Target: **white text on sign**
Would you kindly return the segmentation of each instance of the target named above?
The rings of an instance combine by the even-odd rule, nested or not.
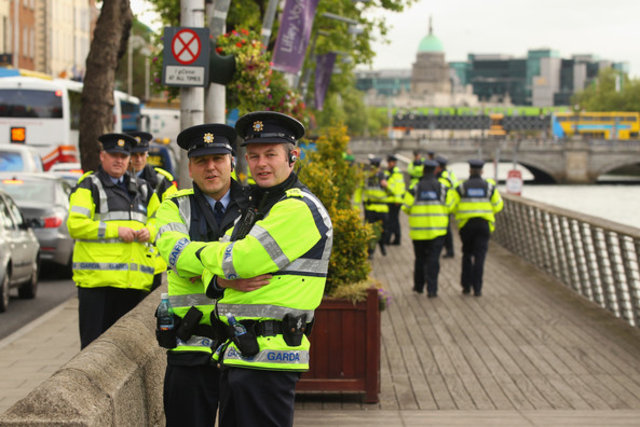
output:
[[[204,67],[195,67],[175,66],[167,65],[165,71],[165,84],[188,85],[204,85]]]

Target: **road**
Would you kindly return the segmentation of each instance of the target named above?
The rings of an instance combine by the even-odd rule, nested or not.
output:
[[[69,279],[61,279],[48,266],[43,266],[40,279],[38,285],[37,296],[33,299],[20,299],[17,295],[17,289],[12,289],[9,306],[6,312],[0,314],[0,340],[10,335],[19,329],[63,302],[76,295],[76,289],[74,283]]]

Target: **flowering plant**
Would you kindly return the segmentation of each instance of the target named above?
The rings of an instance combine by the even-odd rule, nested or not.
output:
[[[257,33],[244,29],[238,29],[218,36],[216,50],[219,55],[234,55],[236,62],[236,71],[232,80],[227,87],[227,108],[231,109],[238,108],[240,115],[253,111],[262,110],[270,104],[271,92],[270,87],[272,72],[270,60],[270,53],[266,52],[262,43]]]
[[[257,32],[241,28],[222,35],[218,37],[216,51],[221,55],[234,55],[236,62],[236,71],[232,80],[227,87],[227,108],[231,109],[238,108],[240,115],[251,111],[270,110],[288,114],[303,121],[306,113],[306,107],[300,94],[289,87],[282,74],[272,70],[271,53],[266,51]]]

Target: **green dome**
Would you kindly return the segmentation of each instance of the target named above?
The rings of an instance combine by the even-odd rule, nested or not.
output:
[[[419,45],[418,52],[445,52],[441,41],[434,35],[431,33],[424,37],[421,41]]]

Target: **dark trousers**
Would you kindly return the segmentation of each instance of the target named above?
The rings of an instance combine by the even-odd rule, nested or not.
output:
[[[115,323],[121,317],[137,305],[149,292],[140,290],[109,287],[88,288],[78,287],[79,313],[79,323],[81,346],[82,350]]]
[[[294,415],[295,387],[299,377],[299,373],[276,371],[270,371],[235,368],[224,368],[221,373],[220,390],[220,410],[219,427],[250,427],[254,426],[267,427],[288,427],[293,425]]]
[[[440,254],[444,243],[444,235],[431,240],[412,240],[415,255],[414,272],[414,290],[423,294],[425,281],[427,284],[427,291],[429,295],[437,295],[438,287],[438,278],[440,266],[439,261]]]
[[[369,211],[365,209],[365,221],[369,223],[374,223],[379,222],[381,226],[381,235],[378,241],[382,255],[386,254],[385,243],[388,239],[386,234],[388,230],[388,214],[383,212]],[[369,255],[371,256],[375,250],[375,245],[373,248],[369,248]]]
[[[399,213],[401,208],[401,204],[395,203],[388,203],[389,209],[388,230],[386,234],[386,239],[385,244],[390,244],[392,236],[394,237],[393,244],[400,244],[401,238],[401,234],[399,220]]]
[[[167,365],[164,384],[164,408],[167,427],[180,427],[184,426],[197,427],[213,427],[215,423],[219,397],[219,390],[220,372],[218,368],[212,365],[198,366],[179,366]]]
[[[481,293],[483,281],[483,272],[485,259],[488,248],[488,244],[490,236],[489,224],[486,220],[479,218],[471,218],[460,230],[460,235],[462,242],[462,263],[461,284],[464,290],[469,290],[473,288],[475,294]]]
[[[454,250],[452,232],[451,225],[451,221],[450,221],[447,227],[447,232],[445,236],[444,237],[444,242],[445,254],[449,256],[454,256]]]

